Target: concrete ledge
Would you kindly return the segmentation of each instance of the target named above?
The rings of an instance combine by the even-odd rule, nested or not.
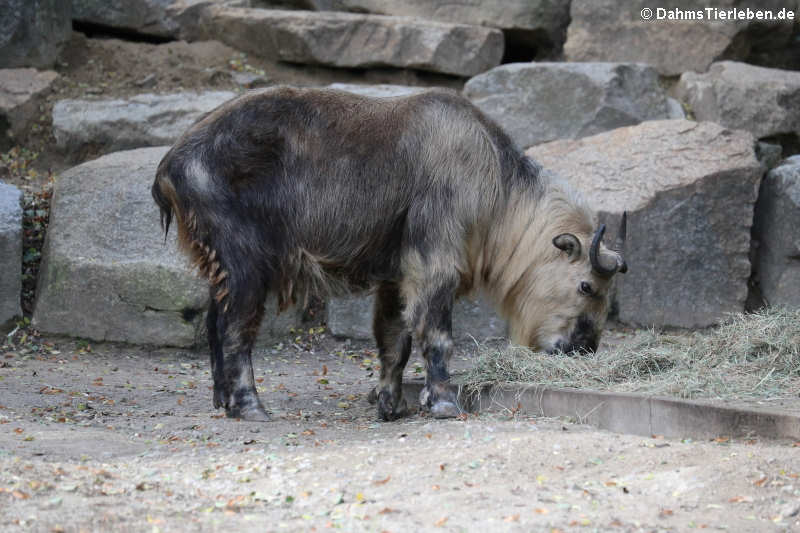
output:
[[[648,436],[657,435],[674,438],[748,437],[800,439],[800,415],[778,410],[737,408],[722,406],[706,402],[630,393],[619,393],[564,389],[509,384],[488,386],[475,395],[468,395],[461,387],[453,386],[458,392],[460,404],[469,412],[513,411],[521,414],[551,417],[571,417],[582,423],[615,432]],[[423,383],[415,380],[404,384],[404,394],[408,402],[417,402]]]

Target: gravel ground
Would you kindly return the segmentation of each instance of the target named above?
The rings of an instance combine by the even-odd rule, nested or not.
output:
[[[722,529],[730,531],[800,531],[800,443],[760,440],[732,441],[723,437],[703,442],[617,435],[559,420],[485,414],[440,422],[418,414],[401,421],[381,424],[365,398],[376,379],[371,345],[335,341],[318,332],[300,334],[254,356],[260,392],[274,420],[263,425],[227,419],[211,407],[211,383],[206,354],[38,337],[25,330],[0,351],[0,531],[148,531],[367,531],[685,531],[691,529]],[[218,43],[173,43],[158,45],[86,38],[76,33],[56,67],[62,77],[41,109],[41,117],[17,149],[0,160],[0,178],[23,188],[30,197],[26,209],[45,209],[51,180],[65,166],[63,155],[53,151],[50,112],[55,100],[71,97],[117,97],[139,92],[235,87],[236,73],[259,73],[271,83],[319,84],[348,81],[459,85],[460,81],[405,72],[309,69],[258,62]],[[32,304],[37,258],[30,258],[30,285],[22,300]],[[453,362],[458,369],[470,364],[469,347],[461,347]],[[420,376],[421,363],[417,355],[408,368],[408,378]],[[39,229],[25,250],[39,247],[44,229]]]
[[[380,423],[365,398],[374,382],[375,353],[366,345],[338,342],[318,332],[302,334],[254,355],[260,392],[273,414],[272,422],[261,424],[226,419],[211,408],[211,381],[205,354],[117,345],[91,346],[79,340],[43,339],[6,348],[0,363],[0,531],[310,531],[337,528],[344,531],[471,531],[488,527],[493,531],[685,531],[692,528],[737,531],[800,531],[800,443],[760,440],[732,441],[723,437],[704,442],[618,435],[559,420],[485,414],[441,422],[418,414],[396,423]],[[462,346],[455,358],[457,368],[469,364],[468,348]],[[409,379],[419,374],[420,360],[416,354],[407,371]]]

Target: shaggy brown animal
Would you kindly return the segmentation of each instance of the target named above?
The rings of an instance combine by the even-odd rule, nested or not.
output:
[[[373,99],[337,91],[283,87],[247,94],[222,106],[189,129],[162,160],[152,190],[166,233],[175,216],[181,245],[211,285],[207,321],[216,407],[224,406],[229,416],[258,420],[268,419],[255,390],[250,354],[269,291],[277,292],[280,310],[311,293],[334,293],[375,288],[377,296],[374,330],[380,353],[381,374],[376,393],[379,417],[389,421],[407,413],[401,383],[414,336],[420,342],[427,365],[427,380],[420,402],[437,417],[458,415],[457,401],[448,390],[448,360],[452,351],[451,316],[454,299],[467,292],[482,290],[510,322],[513,341],[547,351],[595,350],[607,315],[609,287],[614,273],[627,270],[620,250],[606,249],[592,210],[567,185],[543,172],[535,162],[524,156],[503,131],[463,97],[452,91],[434,90],[407,97]]]

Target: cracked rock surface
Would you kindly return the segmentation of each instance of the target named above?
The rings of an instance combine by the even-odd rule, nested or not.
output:
[[[201,341],[207,297],[206,284],[191,272],[186,261],[177,249],[174,229],[165,245],[157,208],[151,197],[150,190],[158,163],[167,150],[166,146],[117,152],[80,165],[61,174],[56,181],[33,322],[43,331],[93,339],[176,346],[190,346]],[[277,328],[287,329],[294,317],[284,313],[279,319],[265,320],[262,332]]]

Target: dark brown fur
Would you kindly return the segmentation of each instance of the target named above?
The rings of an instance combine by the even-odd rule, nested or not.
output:
[[[592,275],[585,252],[567,260],[549,241],[566,230],[585,245],[594,227],[593,216],[580,199],[556,181],[541,178],[539,166],[521,154],[505,134],[465,99],[451,91],[431,91],[404,98],[371,99],[331,90],[296,89],[283,87],[247,95],[229,102],[192,127],[166,155],[159,166],[152,192],[167,232],[174,215],[180,243],[211,287],[208,326],[214,382],[214,406],[225,406],[230,416],[266,419],[253,383],[250,353],[269,290],[278,295],[280,310],[312,293],[328,293],[377,288],[374,330],[383,362],[377,396],[379,416],[388,420],[405,414],[400,378],[411,348],[412,334],[421,344],[429,372],[422,404],[438,416],[453,416],[459,410],[447,387],[447,362],[452,351],[451,316],[454,298],[469,290],[484,289],[511,321],[520,342],[550,349],[555,339],[585,338],[595,343],[607,311],[607,281]],[[562,320],[538,323],[528,298],[541,298],[535,287],[548,285],[536,273],[539,263],[575,270],[575,280],[590,279],[599,290],[592,301],[575,295],[576,284],[566,288],[570,305]],[[547,236],[546,246],[537,235]]]

